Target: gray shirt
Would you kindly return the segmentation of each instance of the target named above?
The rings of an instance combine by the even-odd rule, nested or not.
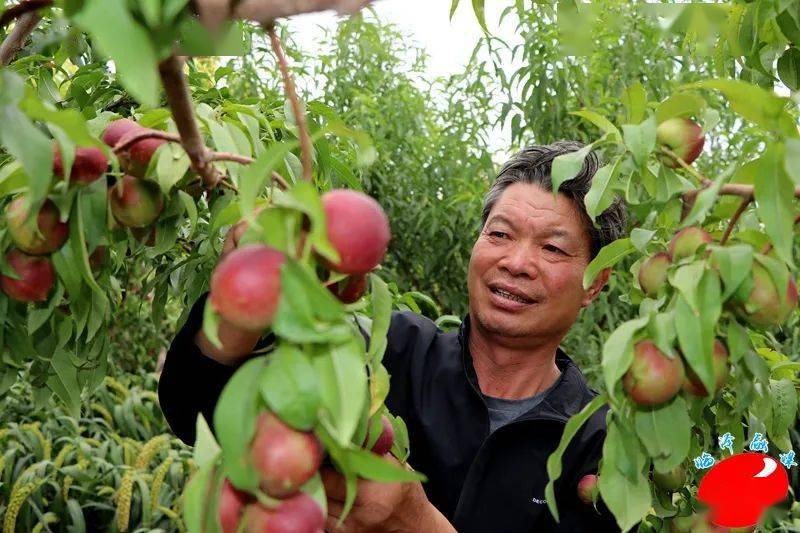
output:
[[[541,401],[552,388],[553,387],[533,396],[526,398],[513,400],[493,397],[482,395],[485,401],[489,411],[490,433],[510,422],[539,404]]]

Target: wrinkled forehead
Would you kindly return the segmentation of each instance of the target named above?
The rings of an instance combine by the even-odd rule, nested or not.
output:
[[[584,217],[571,198],[561,193],[556,196],[536,184],[516,183],[506,188],[493,206],[487,218],[487,224],[505,224],[516,228],[534,231],[538,235],[568,239],[589,247],[589,236]]]

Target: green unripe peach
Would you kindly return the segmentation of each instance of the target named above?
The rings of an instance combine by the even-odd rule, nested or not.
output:
[[[674,235],[669,244],[669,253],[672,261],[676,262],[684,258],[693,256],[702,245],[711,243],[713,240],[710,234],[701,228],[693,226],[681,230]]]
[[[159,186],[152,182],[139,179],[129,175],[122,176],[121,182],[109,188],[108,194],[112,212],[116,220],[122,225],[133,228],[139,228],[147,226],[157,219],[163,208],[163,199]]]
[[[671,263],[670,255],[665,252],[658,252],[650,257],[642,263],[638,274],[638,278],[640,286],[647,296],[656,297],[660,289],[666,282],[668,269]]]
[[[687,480],[685,470],[682,466],[678,466],[667,472],[653,471],[653,480],[656,485],[662,489],[667,491],[674,492],[679,490],[685,486]]]
[[[634,347],[633,361],[623,377],[623,388],[631,399],[639,405],[657,405],[668,401],[676,395],[680,389],[684,378],[684,366],[679,356],[671,357],[663,353],[651,340],[644,340],[637,343]]]
[[[657,137],[657,144],[665,146],[671,150],[687,164],[691,164],[701,154],[704,143],[701,126],[690,119],[674,117],[666,120],[658,125],[656,133]],[[665,155],[659,158],[665,165],[675,169],[680,163]]]
[[[789,272],[789,281],[786,291],[786,302],[781,304],[778,290],[768,270],[759,263],[753,262],[752,277],[745,279],[731,299],[734,312],[753,326],[763,328],[779,325],[786,321],[798,306],[798,291],[796,282],[793,276]]]
[[[67,224],[60,221],[59,211],[54,202],[46,200],[35,217],[35,221],[29,220],[29,206],[25,195],[20,195],[7,206],[6,213],[6,220],[9,235],[17,248],[30,255],[44,255],[57,251],[66,241],[69,234],[69,228]]]

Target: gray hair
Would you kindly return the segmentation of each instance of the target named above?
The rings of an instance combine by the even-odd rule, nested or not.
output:
[[[482,228],[486,224],[489,214],[497,201],[508,186],[520,182],[538,185],[545,190],[552,191],[551,166],[553,159],[561,155],[579,150],[586,145],[577,141],[561,140],[548,145],[530,145],[513,156],[502,168],[484,199],[482,214]],[[622,236],[627,229],[627,208],[621,198],[616,197],[613,202],[603,213],[596,217],[597,228],[592,222],[585,208],[584,199],[591,187],[592,180],[596,172],[603,164],[596,152],[590,152],[586,157],[579,173],[572,179],[566,181],[560,185],[559,192],[570,198],[580,212],[591,240],[590,259],[594,259],[601,248]]]

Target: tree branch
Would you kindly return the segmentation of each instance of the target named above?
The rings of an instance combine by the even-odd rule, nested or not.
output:
[[[230,161],[242,164],[250,164],[256,161],[252,158],[227,152],[215,152],[211,154],[210,161]],[[290,186],[286,179],[277,172],[273,170],[272,175],[272,180],[276,182],[282,190],[288,190]]]
[[[299,14],[334,9],[341,14],[349,14],[357,11],[369,4],[372,0],[242,0],[234,7],[233,18],[252,20],[264,24],[270,23],[277,18],[286,17]]]
[[[186,79],[183,72],[183,60],[173,55],[159,63],[159,72],[165,91],[167,100],[180,135],[180,141],[190,160],[193,170],[201,176],[205,187],[212,188],[219,182],[221,176],[211,163],[209,151],[205,144],[194,115],[191,97]]]
[[[181,143],[181,139],[180,136],[175,134],[158,130],[147,129],[145,130],[135,130],[123,136],[113,148],[114,153],[117,154],[127,150],[139,141],[150,138],[164,139],[170,142]]]
[[[31,34],[41,19],[40,15],[36,11],[23,14],[18,18],[15,26],[0,46],[0,66],[4,66],[8,65],[22,48],[30,34]]]
[[[292,107],[299,133],[303,179],[309,182],[313,180],[312,173],[313,169],[312,164],[312,145],[307,122],[306,116],[300,104],[292,77],[289,71],[288,64],[282,49],[280,40],[276,33],[274,24],[266,24],[265,28],[269,36],[273,50],[277,58],[281,73],[283,78],[286,95],[290,101]]]
[[[6,9],[0,16],[0,27],[4,27],[13,20],[19,18],[24,14],[39,10],[39,9],[52,6],[54,0],[27,0]]]
[[[724,245],[727,241],[736,223],[744,211],[751,202],[753,198],[748,196],[743,199],[740,204],[736,211],[730,220],[728,225],[720,241],[720,245]]]

